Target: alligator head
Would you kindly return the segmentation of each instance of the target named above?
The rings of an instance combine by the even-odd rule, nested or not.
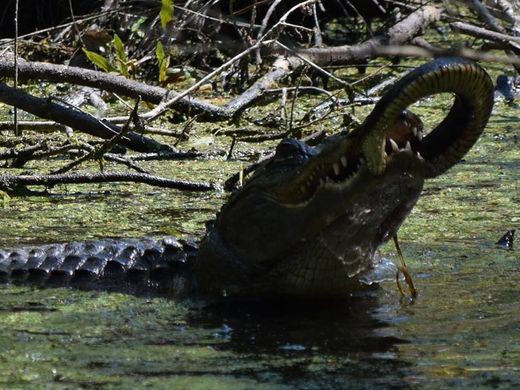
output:
[[[493,102],[493,85],[487,73],[473,62],[454,58],[443,58],[424,65],[407,74],[383,96],[361,126],[350,133],[331,137],[320,147],[312,148],[297,140],[284,140],[278,146],[274,157],[258,169],[240,190],[235,193],[223,207],[201,244],[195,272],[202,289],[216,292],[261,294],[269,293],[310,297],[342,297],[360,288],[360,277],[378,266],[377,248],[394,235],[417,201],[425,180],[440,175],[462,158],[480,136],[491,113]],[[454,104],[445,119],[427,134],[419,118],[405,109],[424,97],[445,92],[454,93]]]

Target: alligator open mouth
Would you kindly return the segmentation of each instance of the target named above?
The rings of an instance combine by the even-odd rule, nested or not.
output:
[[[295,203],[308,202],[320,188],[331,186],[341,187],[348,184],[367,165],[366,160],[360,148],[352,147],[358,141],[348,138],[344,141],[339,141],[332,153],[326,149],[317,155],[310,158],[301,175],[297,180],[304,178],[303,182],[299,184],[299,192],[296,196],[288,190],[287,194],[292,200],[287,203]],[[384,150],[384,160],[386,165],[395,154],[406,153],[415,156],[420,164],[424,160],[421,154],[424,129],[423,123],[418,116],[405,109],[399,116],[394,124],[387,129]],[[337,152],[345,148],[346,152]],[[279,201],[281,192],[277,192]],[[292,139],[285,142],[292,143]]]
[[[340,158],[340,162],[333,164],[332,168],[325,177],[325,180],[322,176],[320,179],[320,184],[324,184],[328,182],[332,182],[337,183],[343,182],[349,179],[358,172],[364,162],[363,158],[361,156],[357,156],[353,158],[348,159],[344,156]]]
[[[420,160],[424,160],[420,152],[424,129],[421,120],[414,114],[409,111],[403,111],[398,120],[388,131],[385,142],[385,161],[389,161],[392,156],[398,153],[407,153],[415,155]],[[343,183],[353,178],[355,174],[359,172],[363,165],[366,165],[362,154],[359,153],[349,157],[344,156],[340,157],[339,161],[334,163],[329,167],[325,176],[320,176],[317,169],[315,174],[310,177],[306,187],[310,189],[316,189],[316,180],[315,176],[319,178],[319,182],[322,186],[327,183]]]

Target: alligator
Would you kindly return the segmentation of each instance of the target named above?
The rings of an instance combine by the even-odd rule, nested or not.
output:
[[[284,139],[277,147],[273,157],[260,165],[242,187],[231,195],[207,230],[199,245],[179,241],[174,238],[105,240],[0,250],[0,276],[5,280],[32,281],[40,284],[71,283],[87,280],[101,283],[123,281],[159,286],[166,281],[174,292],[198,291],[209,296],[285,296],[305,298],[342,298],[365,288],[386,263],[378,253],[378,247],[393,237],[418,200],[425,180],[442,174],[461,159],[479,138],[491,114],[494,97],[493,84],[485,70],[472,61],[458,58],[440,58],[414,69],[398,81],[382,96],[364,122],[352,131],[331,136],[315,148],[295,139]],[[454,94],[454,102],[446,117],[427,134],[421,119],[406,108],[425,97],[442,93]]]

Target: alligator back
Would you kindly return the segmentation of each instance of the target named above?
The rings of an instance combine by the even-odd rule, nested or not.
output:
[[[172,237],[166,237],[159,239],[146,238],[138,239],[107,239],[24,247],[13,249],[0,249],[0,281],[18,283],[27,282],[40,286],[47,285],[57,286],[70,285],[123,289],[135,287],[165,291],[173,289],[175,293],[182,293],[189,289],[190,271],[197,247],[191,243],[179,241]]]

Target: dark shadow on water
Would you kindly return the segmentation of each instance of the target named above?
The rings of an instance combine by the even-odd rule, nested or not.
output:
[[[283,302],[279,301],[237,302],[214,304],[192,314],[190,321],[190,327],[202,327],[214,330],[213,337],[218,341],[211,346],[220,351],[230,351],[237,359],[246,360],[256,368],[233,371],[234,376],[244,376],[271,383],[274,377],[278,377],[277,383],[303,388],[340,387],[344,388],[387,387],[407,387],[406,376],[411,364],[400,360],[395,346],[408,342],[393,335],[389,324],[375,318],[374,313],[381,310],[376,292],[368,296],[358,297],[347,301],[325,302]],[[264,369],[258,372],[258,366]]]

